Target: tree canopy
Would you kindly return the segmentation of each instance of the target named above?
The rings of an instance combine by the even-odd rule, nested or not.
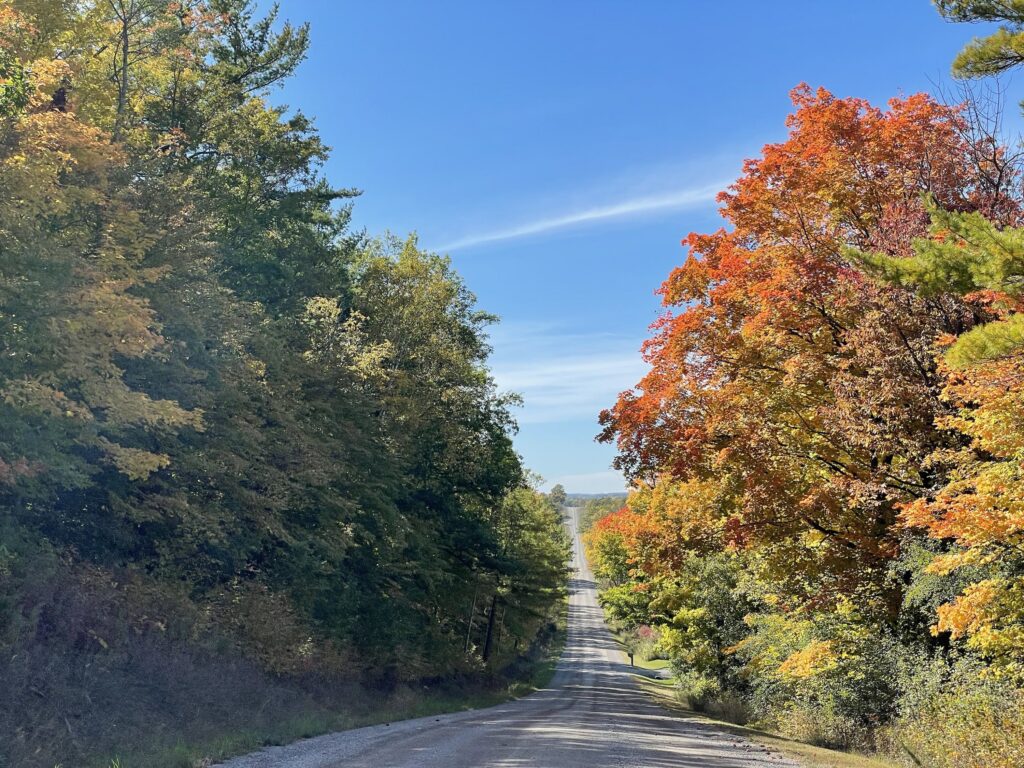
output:
[[[969,105],[945,105],[922,93],[892,100],[885,108],[800,85],[794,92],[788,137],[745,163],[741,177],[718,197],[726,228],[683,238],[689,255],[660,288],[666,310],[642,349],[651,371],[601,416],[601,439],[617,443],[619,465],[636,483],[625,507],[597,521],[586,539],[594,570],[605,586],[601,599],[614,619],[637,633],[656,629],[655,651],[669,657],[690,700],[707,707],[739,696],[747,713],[793,734],[847,747],[870,748],[878,739],[895,738],[923,765],[1012,765],[1020,753],[1020,729],[1001,720],[967,734],[965,723],[991,707],[1021,711],[1022,660],[1021,443],[1020,168],[997,137],[980,130]],[[1013,3],[949,3],[942,8],[950,15],[1012,12]],[[930,746],[938,738],[975,744],[970,757],[940,757]]]
[[[75,3],[52,0],[13,0],[0,3],[0,366],[0,505],[5,541],[29,536],[70,564],[175,592],[184,584],[190,605],[212,617],[215,631],[276,674],[329,670],[365,679],[402,680],[499,673],[546,633],[561,603],[567,548],[560,517],[544,495],[534,490],[512,444],[514,396],[499,392],[488,369],[488,315],[446,259],[421,249],[414,238],[372,237],[349,226],[355,191],[333,186],[322,173],[328,151],[310,118],[272,102],[272,89],[293,74],[308,49],[308,27],[282,21],[274,5],[262,17],[248,0],[121,0]],[[153,607],[145,626],[169,626],[176,618]],[[36,631],[26,624],[24,634],[4,639],[16,648]],[[493,637],[495,613],[503,632]]]

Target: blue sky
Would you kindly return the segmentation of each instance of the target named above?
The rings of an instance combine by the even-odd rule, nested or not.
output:
[[[524,0],[516,3],[283,0],[282,16],[312,23],[311,54],[282,94],[284,102],[314,117],[333,154],[326,171],[333,184],[364,190],[355,207],[355,223],[372,233],[417,231],[423,246],[448,252],[484,308],[502,317],[492,336],[498,385],[524,394],[517,447],[531,469],[577,493],[622,490],[623,481],[610,467],[614,449],[594,442],[597,413],[643,374],[638,348],[661,308],[653,291],[685,254],[678,241],[689,231],[718,228],[713,193],[736,177],[742,159],[784,136],[790,89],[801,82],[878,102],[946,83],[949,64],[962,43],[985,28],[944,23],[927,0],[790,1],[736,0],[727,4],[700,0]]]

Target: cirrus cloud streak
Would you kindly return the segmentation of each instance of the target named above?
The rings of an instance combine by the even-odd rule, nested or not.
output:
[[[684,210],[713,202],[718,192],[727,187],[727,182],[716,183],[664,193],[641,196],[611,204],[592,207],[556,216],[543,218],[506,228],[468,235],[431,249],[440,252],[450,252],[472,247],[538,235],[571,227],[617,219],[622,219],[672,210]]]

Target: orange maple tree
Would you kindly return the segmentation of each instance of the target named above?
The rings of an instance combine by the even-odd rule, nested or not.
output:
[[[937,482],[924,459],[953,438],[936,423],[948,413],[934,359],[934,344],[941,335],[960,333],[985,316],[985,307],[951,295],[922,296],[904,288],[878,285],[846,257],[847,247],[869,248],[892,255],[909,254],[913,239],[927,233],[928,219],[921,198],[927,192],[946,210],[981,210],[1011,221],[1017,214],[1008,191],[1013,175],[978,160],[977,141],[960,111],[920,94],[890,101],[885,111],[863,101],[801,86],[792,92],[794,108],[786,141],[766,146],[760,158],[745,161],[742,176],[718,198],[728,226],[710,234],[692,233],[682,240],[690,255],[660,288],[667,311],[642,349],[651,371],[602,416],[602,439],[618,443],[620,467],[635,479],[683,481],[718,478],[732,489],[731,503],[721,505],[719,523],[729,546],[760,546],[769,568],[773,561],[795,601],[825,601],[872,584],[879,606],[890,615],[899,603],[898,589],[883,585],[887,563],[898,553],[901,531],[897,523],[900,506]]]

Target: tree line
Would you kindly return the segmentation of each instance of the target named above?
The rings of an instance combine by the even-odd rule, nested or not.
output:
[[[682,242],[690,253],[660,288],[666,309],[643,348],[650,372],[602,416],[602,439],[618,444],[618,464],[637,484],[625,507],[597,521],[586,541],[607,610],[628,628],[656,638],[649,651],[672,660],[684,694],[698,707],[759,722],[817,743],[884,752],[907,764],[947,768],[1014,766],[1024,763],[1024,313],[1024,227],[1021,152],[998,136],[998,106],[974,89],[961,104],[947,105],[923,93],[894,99],[883,108],[802,85],[793,91],[787,138],[744,163],[741,177],[718,197],[726,226],[715,232],[689,234]],[[999,32],[968,44],[953,66],[959,77],[987,76],[1018,65],[1024,32],[1024,3],[943,0],[938,10],[951,21],[1000,21]]]
[[[306,115],[272,104],[270,92],[293,73],[308,51],[309,29],[255,13],[250,0],[4,0],[0,5],[0,562],[1,632],[7,688],[60,686],[47,663],[60,654],[103,655],[155,635],[197,644],[213,637],[273,675],[338,674],[381,683],[499,673],[548,633],[563,597],[567,547],[558,510],[532,484],[512,446],[514,396],[498,392],[488,369],[487,315],[444,257],[420,249],[415,238],[372,237],[350,226],[355,190],[334,187],[321,171],[329,151]],[[16,695],[5,714],[16,742],[64,738],[62,717],[48,711],[26,728]],[[33,587],[46,578],[87,603],[101,593],[118,605],[116,623],[107,610],[62,613]]]

